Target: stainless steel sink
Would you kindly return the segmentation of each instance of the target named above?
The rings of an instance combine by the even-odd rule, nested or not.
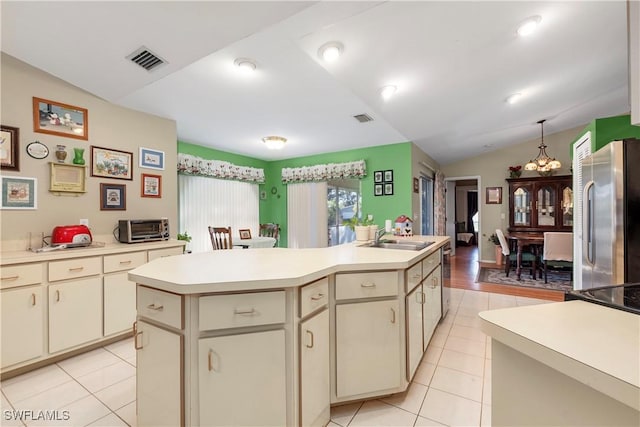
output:
[[[391,249],[413,250],[418,251],[423,249],[429,246],[435,242],[421,242],[417,241],[397,240],[382,240],[379,242],[370,242],[359,246],[365,247],[369,247]]]

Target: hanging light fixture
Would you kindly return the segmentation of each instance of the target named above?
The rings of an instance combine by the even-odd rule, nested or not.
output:
[[[541,142],[539,146],[538,145],[539,151],[538,156],[534,160],[530,160],[524,167],[524,170],[531,171],[536,171],[544,173],[546,172],[550,172],[561,167],[561,163],[557,160],[548,156],[546,152],[547,147],[544,143],[544,136],[543,125],[546,120],[542,120],[536,122],[541,125]]]

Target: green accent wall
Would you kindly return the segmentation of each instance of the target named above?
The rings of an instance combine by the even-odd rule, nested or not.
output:
[[[367,176],[361,180],[362,204],[363,214],[372,214],[377,225],[384,226],[384,219],[393,220],[400,215],[412,216],[412,150],[410,142],[363,148],[288,159],[276,161],[266,161],[178,141],[178,152],[198,156],[203,158],[227,161],[237,165],[265,168],[265,184],[260,184],[260,190],[266,192],[266,200],[260,200],[259,218],[261,223],[270,222],[277,223],[281,225],[280,246],[287,247],[287,187],[281,180],[281,169],[287,167],[297,167],[331,163],[340,163],[361,160],[365,160],[367,168]],[[380,170],[394,170],[394,194],[387,196],[374,196],[373,172]]]
[[[577,139],[570,144],[571,158],[573,153],[573,146],[586,132],[591,131],[591,151],[594,152],[606,145],[613,140],[618,140],[628,138],[640,138],[640,126],[631,125],[630,115],[622,115],[618,116],[595,119],[586,126],[584,130]]]

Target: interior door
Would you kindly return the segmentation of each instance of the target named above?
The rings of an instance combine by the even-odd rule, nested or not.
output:
[[[451,238],[451,256],[455,256],[455,244],[456,240],[455,223],[455,181],[445,181],[446,185],[446,200],[445,204],[446,230],[447,235]]]

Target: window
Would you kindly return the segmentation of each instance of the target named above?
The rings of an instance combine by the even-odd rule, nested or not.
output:
[[[348,227],[343,225],[343,221],[350,219],[356,214],[361,219],[361,203],[360,180],[356,179],[343,179],[343,180],[328,181],[327,193],[328,227],[329,246],[333,246],[349,242],[355,240],[355,233]]]

